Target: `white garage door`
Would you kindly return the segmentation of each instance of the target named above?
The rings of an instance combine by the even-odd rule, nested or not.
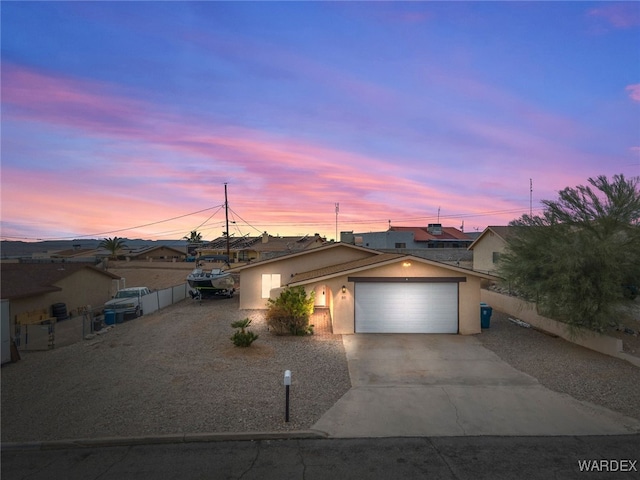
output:
[[[458,283],[394,283],[372,282],[355,282],[355,333],[458,333]]]

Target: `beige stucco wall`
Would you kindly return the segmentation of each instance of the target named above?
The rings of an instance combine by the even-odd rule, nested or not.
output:
[[[266,299],[261,298],[262,290],[262,274],[281,274],[281,285],[286,285],[295,274],[313,270],[324,267],[368,257],[376,254],[344,246],[337,246],[332,248],[306,252],[302,255],[288,257],[252,266],[241,270],[239,294],[240,302],[239,309],[261,309],[266,308]],[[313,291],[312,287],[309,291]]]
[[[473,269],[482,272],[494,274],[496,273],[496,265],[493,261],[493,253],[496,252],[502,253],[505,248],[505,243],[503,239],[492,231],[487,231],[473,248]]]
[[[15,322],[16,315],[25,312],[45,308],[51,315],[51,306],[56,303],[65,303],[68,312],[89,305],[95,308],[101,307],[115,292],[113,281],[110,277],[88,268],[83,269],[54,284],[63,290],[23,299],[11,299],[10,304],[11,324]]]
[[[440,267],[415,262],[409,267],[404,267],[402,261],[396,263],[350,275],[360,277],[466,277],[466,282],[459,282],[459,334],[476,334],[481,332],[480,321],[480,279],[463,273]],[[331,279],[324,282],[319,282],[305,286],[308,292],[313,291],[317,285],[325,285],[331,292],[332,301],[329,305],[333,323],[333,333],[338,334],[353,334],[355,330],[355,319],[354,282],[348,282],[348,275]],[[346,292],[342,293],[342,285],[346,286]]]
[[[514,297],[487,290],[482,288],[481,293],[482,300],[496,310],[512,316],[542,330],[556,335],[568,341],[605,354],[626,360],[640,367],[640,359],[624,353],[623,349],[622,340],[587,330],[577,330],[573,335],[564,323],[537,314],[536,304]]]

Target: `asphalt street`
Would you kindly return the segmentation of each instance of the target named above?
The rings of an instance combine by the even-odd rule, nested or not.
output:
[[[495,436],[468,437],[364,438],[351,439],[299,438],[223,441],[188,441],[150,444],[132,442],[128,445],[118,445],[118,441],[90,446],[71,447],[60,444],[4,445],[2,453],[2,480],[63,480],[121,480],[258,479],[262,480],[303,479],[307,480],[322,479],[474,479],[636,479],[640,478],[640,435],[618,435],[614,436],[501,437]]]

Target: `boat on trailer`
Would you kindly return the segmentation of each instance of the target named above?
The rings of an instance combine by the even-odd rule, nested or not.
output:
[[[198,267],[193,270],[187,277],[187,281],[192,290],[196,290],[196,294],[192,293],[192,297],[199,296],[224,296],[231,298],[235,291],[234,287],[235,283],[233,278],[230,273],[226,272],[219,268],[214,268],[210,271],[206,271]]]

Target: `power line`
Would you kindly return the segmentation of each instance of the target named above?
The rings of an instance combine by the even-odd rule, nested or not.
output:
[[[124,228],[96,233],[88,234],[74,234],[73,236],[55,237],[42,238],[34,237],[23,237],[23,239],[50,240],[62,240],[84,238],[90,237],[93,238],[102,236],[131,230],[135,230],[146,227],[160,224],[194,215],[217,208],[219,211],[222,206],[218,205],[212,207],[166,219],[132,227]]]
[[[7,239],[9,238],[23,240],[62,240],[93,237],[93,238],[116,233],[143,228],[164,223],[194,215],[215,209],[218,209],[194,230],[197,230],[206,224],[223,208],[224,204],[210,207],[197,211],[137,226],[90,234],[83,234],[70,236],[42,238],[36,237],[13,237],[3,236],[2,238]],[[229,207],[229,210],[248,227],[261,234],[262,230],[254,226],[254,223],[258,223],[264,228],[269,227],[273,228],[280,227],[323,227],[328,228],[333,226],[333,222],[273,222],[267,223],[247,221],[236,212]],[[445,219],[458,219],[512,213],[525,212],[526,208],[511,209],[479,212],[477,213],[463,213],[447,215]],[[410,217],[405,217],[393,220],[393,223],[426,221],[436,219],[437,215],[432,216]],[[388,223],[389,219],[366,219],[364,220],[353,220],[345,223],[356,225],[384,223]],[[148,234],[154,236],[162,236],[183,230],[174,230]],[[218,227],[223,222],[216,222],[205,229],[207,231]],[[234,224],[240,233],[237,222]]]

